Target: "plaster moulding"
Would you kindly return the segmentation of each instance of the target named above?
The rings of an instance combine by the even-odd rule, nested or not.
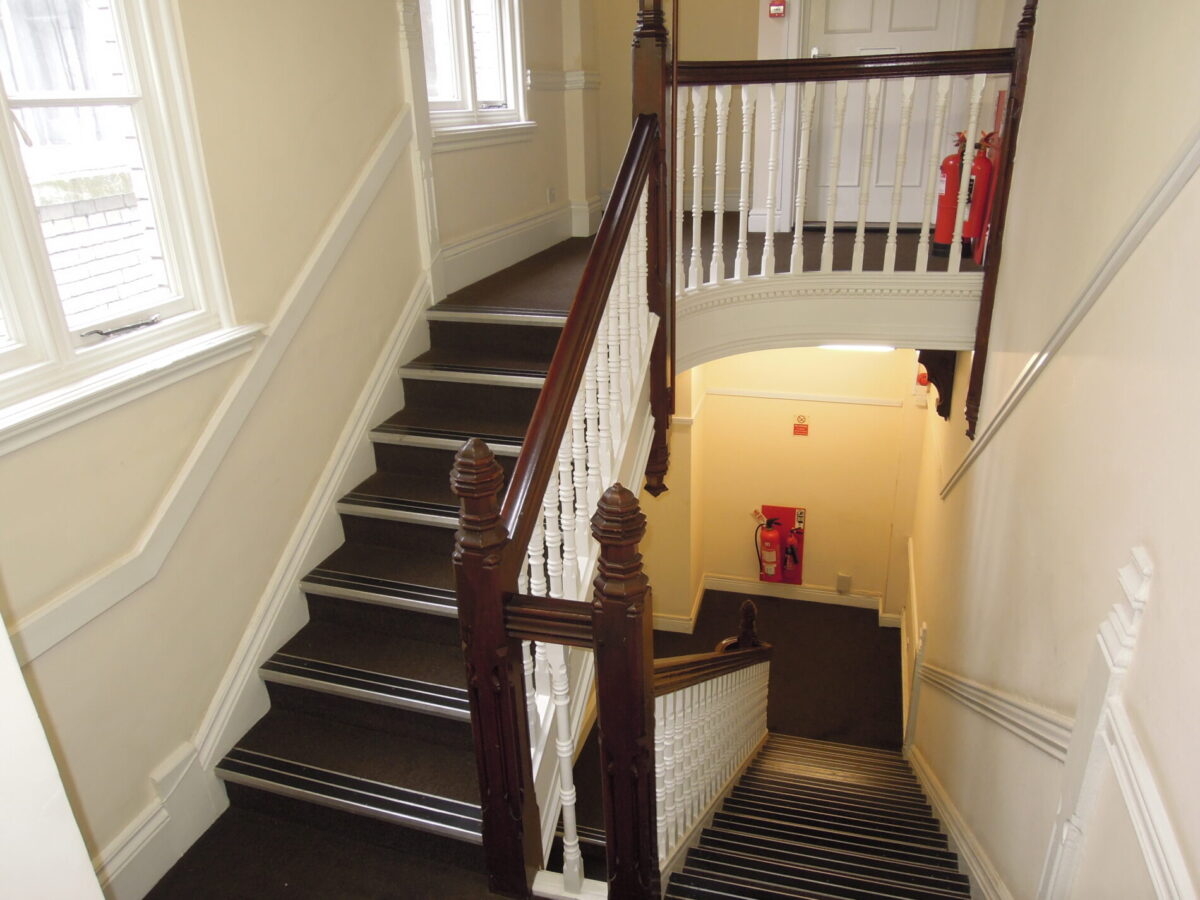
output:
[[[282,302],[279,311],[245,370],[231,387],[182,470],[133,548],[104,568],[14,623],[9,632],[20,662],[25,665],[155,578],[226,454],[352,238],[413,137],[413,121],[408,107],[398,114],[364,166],[354,184],[331,219]]]

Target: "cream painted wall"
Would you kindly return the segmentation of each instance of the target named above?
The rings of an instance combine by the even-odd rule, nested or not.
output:
[[[410,161],[405,154],[392,172],[241,429],[156,578],[26,666],[24,673],[36,701],[88,848],[94,855],[130,824],[152,798],[148,774],[195,732],[371,369],[421,274]],[[401,107],[403,83],[398,67],[396,4],[390,0],[364,0],[350,10],[321,2],[235,4],[221,0],[181,0],[182,25],[217,226],[238,322],[271,320],[324,228]],[[243,361],[211,370],[22,450],[0,462],[0,486],[7,500],[0,569],[9,589],[4,613],[35,609],[71,581],[126,549],[166,490]]]
[[[1107,769],[1096,802],[1096,826],[1084,836],[1078,876],[1070,896],[1083,900],[1090,898],[1117,897],[1127,900],[1153,900],[1157,895],[1138,844],[1138,839],[1124,807],[1124,800],[1111,769]]]
[[[702,511],[703,567],[708,574],[756,578],[752,511],[763,504],[804,506],[807,511],[804,566],[805,586],[834,590],[839,571],[852,575],[854,593],[883,595],[887,589],[893,534],[907,536],[910,487],[903,484],[916,478],[914,446],[919,445],[920,416],[906,416],[904,406],[914,404],[915,353],[908,351],[879,354],[793,348],[724,358],[701,366],[705,395],[699,421],[703,422],[699,506]],[[728,391],[775,392],[882,401],[876,405],[779,398],[724,395]],[[807,415],[811,429],[808,437],[793,436],[792,427],[797,415]],[[910,455],[912,470],[903,473],[899,464]],[[904,582],[902,569],[894,576]]]
[[[956,487],[942,501],[938,493],[960,453],[949,430],[933,422],[927,432],[915,532],[921,615],[929,624],[929,662],[1069,715],[1076,709],[1097,627],[1121,594],[1115,575],[1134,545],[1146,546],[1157,572],[1124,700],[1193,878],[1200,869],[1200,782],[1194,762],[1200,751],[1200,725],[1192,711],[1200,680],[1194,649],[1200,638],[1200,616],[1193,601],[1200,568],[1194,548],[1200,481],[1194,461],[1200,423],[1188,414],[1200,373],[1194,338],[1200,327],[1191,262],[1200,228],[1200,184],[1193,178]],[[1045,3],[1038,26],[997,303],[997,317],[983,407],[985,421],[1030,351],[1042,345],[1136,204],[1194,125],[1200,82],[1183,34],[1195,34],[1200,9],[1178,4],[1155,4],[1131,18],[1112,3]],[[1046,757],[944,698],[925,704],[936,691],[924,690],[918,744],[1016,896],[1031,896],[1046,850],[1062,769],[1054,763],[1045,779]],[[1112,865],[1122,865],[1132,886],[1140,862],[1123,803],[1104,801],[1084,827],[1085,885],[1094,885]],[[1101,128],[1108,137],[1096,151],[1073,160],[1067,147]],[[1098,61],[1112,52],[1123,57],[1120,77]]]

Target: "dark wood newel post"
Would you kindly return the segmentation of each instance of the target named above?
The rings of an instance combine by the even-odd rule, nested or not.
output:
[[[632,492],[617,484],[605,493],[592,520],[592,533],[600,545],[599,573],[595,579],[592,609],[602,783],[606,832],[609,897],[625,900],[656,900],[661,895],[657,848],[653,745],[653,660],[651,595],[637,546],[645,532],[645,519]]]
[[[504,626],[504,591],[500,575],[502,555],[509,541],[500,519],[499,495],[504,475],[488,445],[473,438],[457,453],[450,483],[460,502],[460,527],[456,534],[454,554],[461,638],[464,653],[482,807],[483,844],[491,891],[515,897],[530,897],[533,876],[541,865],[540,828],[531,764],[520,641],[509,637]]]
[[[674,410],[674,290],[670,261],[673,257],[670,205],[670,180],[667,166],[669,126],[668,85],[669,38],[661,0],[640,0],[633,46],[633,115],[635,122],[639,115],[654,115],[658,118],[659,130],[655,159],[648,182],[648,295],[650,311],[659,316],[660,324],[651,353],[651,402],[654,419],[654,438],[646,470],[646,489],[656,497],[668,489],[664,481],[669,465],[668,433],[670,417]]]
[[[986,367],[995,297],[1001,260],[1008,202],[1032,45],[1038,0],[1027,0],[1016,32],[1014,66],[1006,108],[1002,151],[996,167],[996,189],[989,227],[984,274],[976,332],[976,341],[965,406],[968,437],[974,439],[979,414],[984,375]]]

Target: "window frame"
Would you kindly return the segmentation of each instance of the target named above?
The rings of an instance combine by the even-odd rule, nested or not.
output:
[[[0,222],[8,236],[0,236],[0,291],[7,331],[22,343],[0,349],[0,453],[8,431],[22,427],[34,412],[41,417],[64,406],[91,403],[135,379],[147,382],[164,375],[199,354],[213,356],[212,347],[229,342],[245,343],[247,328],[236,327],[217,239],[192,107],[182,36],[171,0],[111,0],[117,33],[128,66],[129,96],[116,95],[131,111],[144,163],[168,277],[178,294],[155,307],[178,310],[181,296],[186,310],[165,316],[158,324],[84,345],[69,328],[47,251],[30,183],[24,172],[14,109],[35,106],[35,95],[13,95],[20,100],[10,105],[8,91],[0,89]],[[100,327],[109,328],[147,317],[151,310],[108,318]]]
[[[527,81],[524,64],[522,13],[520,0],[495,0],[501,28],[501,49],[505,58],[502,67],[509,97],[509,105],[503,108],[481,108],[477,96],[473,42],[471,37],[470,0],[439,0],[451,6],[451,16],[454,26],[454,59],[450,61],[463,96],[455,100],[441,100],[427,97],[433,131],[452,131],[459,133],[518,125],[532,125],[527,116]],[[420,0],[421,8],[438,0]]]

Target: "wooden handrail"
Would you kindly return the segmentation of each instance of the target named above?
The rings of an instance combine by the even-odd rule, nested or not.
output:
[[[581,647],[591,649],[594,643],[591,605],[585,603],[562,599],[522,595],[513,595],[505,605],[504,614],[505,627],[511,638]]]
[[[695,654],[654,660],[654,696],[661,696],[769,660],[772,653],[772,646],[767,643],[754,648]]]
[[[983,73],[1003,74],[1014,72],[1014,48],[996,48],[972,50],[814,58],[731,61],[682,61],[678,63],[676,86],[789,83],[921,76],[964,75]]]
[[[586,367],[638,207],[640,198],[658,155],[660,127],[657,117],[643,114],[637,118],[626,154],[583,271],[583,275],[530,422],[523,447],[502,505],[501,518],[509,538],[502,564],[502,579],[513,584],[541,508],[542,502]]]

